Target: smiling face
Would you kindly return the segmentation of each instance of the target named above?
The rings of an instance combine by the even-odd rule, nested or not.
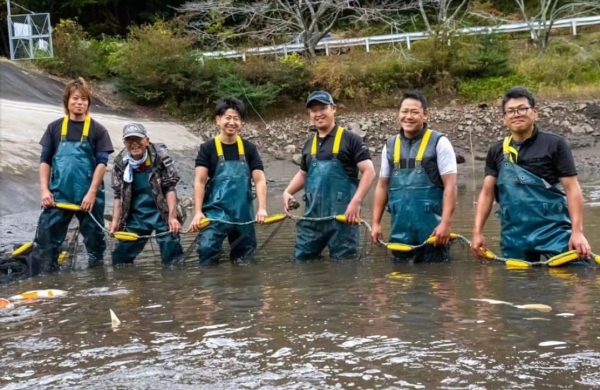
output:
[[[335,122],[335,115],[337,108],[335,105],[327,105],[319,102],[315,102],[309,105],[308,111],[311,123],[318,129],[322,131],[326,131],[330,130],[333,126]]]
[[[408,98],[402,102],[399,112],[398,117],[399,126],[403,129],[405,136],[410,138],[418,134],[423,128],[424,123],[427,121],[428,117],[427,113],[424,109],[422,104],[419,100]]]
[[[538,117],[538,112],[537,108],[532,108],[527,98],[523,97],[524,98],[509,99],[504,106],[504,114],[503,119],[505,124],[512,133],[521,134],[526,134],[533,130],[534,124]]]
[[[242,127],[243,123],[241,116],[236,110],[232,109],[227,109],[223,115],[216,117],[216,122],[220,129],[221,134],[228,136],[233,136],[237,135],[240,131]]]
[[[149,138],[142,138],[133,136],[125,138],[124,143],[125,147],[132,157],[136,160],[140,160],[144,155],[149,145]]]
[[[78,90],[73,90],[69,97],[68,104],[68,111],[71,115],[80,116],[87,114],[89,107],[89,100],[87,96]]]

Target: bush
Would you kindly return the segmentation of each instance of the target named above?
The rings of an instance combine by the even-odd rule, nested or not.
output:
[[[117,47],[119,41],[112,39],[103,41],[89,40],[89,36],[77,22],[72,20],[60,20],[59,24],[53,28],[53,42],[54,58],[37,60],[38,65],[53,74],[64,77],[75,78],[80,76],[91,79],[104,79],[108,74],[108,57],[112,51]]]
[[[254,85],[236,75],[228,75],[219,80],[217,91],[218,98],[235,97],[249,104],[248,108],[260,111],[270,107],[277,99],[281,90],[282,89],[270,83],[259,85]]]
[[[461,82],[458,89],[461,96],[467,99],[477,101],[494,100],[502,97],[510,89],[518,85],[524,86],[534,92],[535,92],[539,89],[539,85],[534,80],[522,75],[515,75],[511,76],[495,77],[484,79],[475,79]]]

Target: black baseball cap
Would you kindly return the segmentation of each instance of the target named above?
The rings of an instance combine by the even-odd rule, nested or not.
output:
[[[315,102],[319,102],[328,105],[333,105],[335,104],[333,98],[330,93],[329,93],[325,91],[315,91],[310,94],[310,95],[307,100],[306,105],[307,109],[309,107],[311,103]]]
[[[126,125],[123,129],[123,136],[122,138],[123,140],[129,137],[132,137],[147,138],[147,132],[145,128],[142,124],[136,123],[131,123]]]

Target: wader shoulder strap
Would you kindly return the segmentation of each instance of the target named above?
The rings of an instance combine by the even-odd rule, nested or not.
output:
[[[215,137],[215,143],[219,160],[224,161],[224,154],[222,144],[219,137]],[[240,160],[245,160],[245,150],[242,138],[238,136],[237,137],[237,143],[239,156]]]
[[[339,127],[337,131],[334,142],[333,149],[333,153],[335,159],[339,153],[339,152],[344,131],[344,128]],[[316,158],[318,150],[317,144],[318,146],[318,134],[315,134],[312,145],[311,149],[311,153],[312,157],[316,159]]]
[[[434,131],[427,129],[424,135],[420,145],[416,159],[416,163],[419,164],[422,162],[424,155],[432,135]],[[402,143],[400,135],[397,135],[394,144],[394,166],[399,167],[401,159],[401,155]]]
[[[84,123],[83,134],[82,132],[81,142],[86,141],[89,136],[90,129],[91,125],[91,117],[87,116]],[[61,132],[61,141],[65,141],[67,140],[68,128],[69,117],[65,116],[63,120]]]
[[[512,135],[504,139],[503,146],[503,154],[508,157],[510,162],[512,163],[516,163],[518,159],[518,152],[515,148],[511,146],[512,139]]]

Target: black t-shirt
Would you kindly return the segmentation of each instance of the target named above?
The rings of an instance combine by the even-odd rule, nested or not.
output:
[[[560,182],[560,178],[576,176],[577,171],[571,149],[563,137],[551,133],[540,131],[536,128],[532,136],[519,145],[513,142],[513,146],[517,146],[518,152],[517,164],[537,176],[542,178],[552,185],[556,185]],[[486,160],[485,171],[486,176],[498,177],[504,159],[503,150],[503,139],[494,144],[488,152]]]
[[[338,156],[337,157],[348,176],[354,178],[358,178],[359,171],[357,164],[363,161],[371,159],[370,151],[360,136],[345,129],[342,139]],[[333,149],[335,138],[339,127],[336,123],[336,129],[323,138],[319,137],[318,142],[317,160],[333,160]],[[307,173],[312,159],[312,147],[314,136],[308,139],[303,148],[302,152],[301,169]]]
[[[195,162],[195,167],[204,167],[208,169],[208,177],[213,178],[219,161],[215,140],[211,139],[200,146]],[[255,144],[245,139],[241,139],[244,145],[245,158],[251,172],[255,170],[259,170],[264,171],[264,166],[257,148]],[[227,144],[221,143],[222,145],[224,157],[226,161],[240,159],[237,143],[231,144]]]
[[[105,127],[96,121],[92,119],[88,139],[95,154],[105,152],[111,154],[114,150],[109,134]],[[54,156],[57,150],[61,140],[62,125],[64,117],[49,124],[39,143],[43,147],[51,149],[52,153],[51,155]],[[78,122],[69,120],[68,124],[67,141],[80,141],[83,133],[84,121]]]

